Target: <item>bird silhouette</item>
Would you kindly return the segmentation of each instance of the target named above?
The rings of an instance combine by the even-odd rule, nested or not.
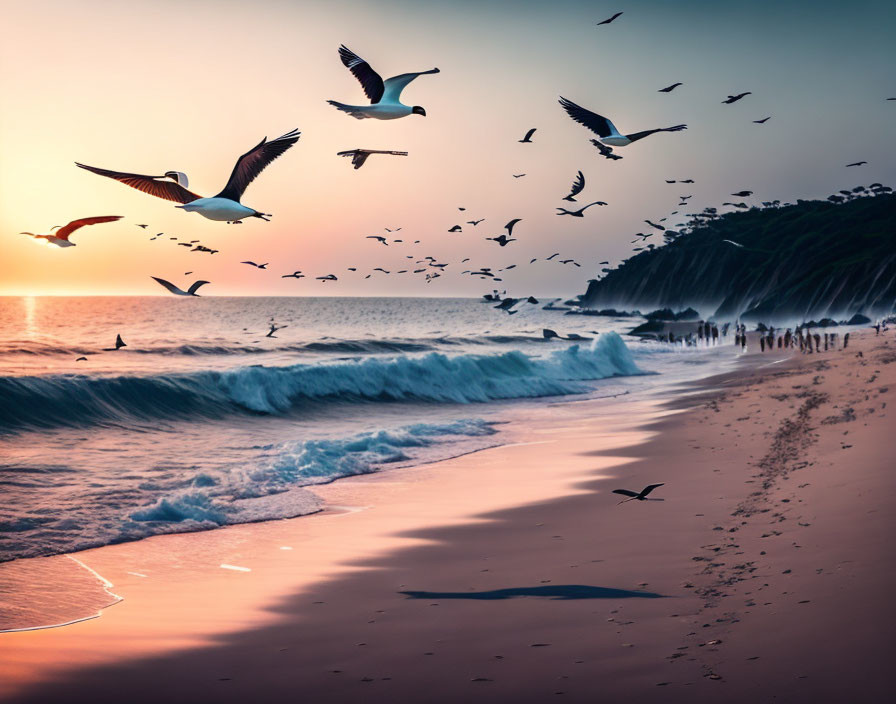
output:
[[[751,94],[753,94],[749,91],[734,95],[728,95],[727,99],[721,102],[724,104],[731,104],[736,102],[742,99],[746,96]]]
[[[639,492],[635,492],[627,489],[621,489],[613,490],[613,493],[631,497],[620,502],[616,505],[620,505],[629,501],[634,500],[644,501],[645,500],[663,500],[661,499],[647,499],[648,495],[657,488],[663,486],[663,483],[647,485],[646,487]]]
[[[531,138],[537,128],[532,128],[528,130],[523,139],[517,141],[520,143],[532,143]]]

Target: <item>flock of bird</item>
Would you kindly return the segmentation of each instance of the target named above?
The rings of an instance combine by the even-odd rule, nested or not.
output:
[[[272,215],[248,206],[241,202],[248,187],[270,163],[284,154],[299,141],[301,133],[294,129],[272,140],[265,138],[238,158],[223,189],[213,196],[202,196],[190,190],[187,173],[174,170],[152,175],[107,169],[76,162],[78,167],[96,175],[111,179],[147,194],[176,203],[175,207],[214,221],[240,225],[247,217],[269,221]],[[441,73],[438,68],[399,74],[385,80],[359,55],[343,45],[337,50],[341,62],[359,82],[369,104],[351,104],[330,100],[326,101],[338,110],[357,119],[395,120],[415,115],[426,116],[426,110],[420,105],[407,105],[401,102],[402,92],[416,77]],[[590,140],[600,155],[609,160],[624,158],[614,151],[656,134],[680,132],[687,129],[686,123],[628,133],[620,132],[611,119],[561,96],[558,102],[570,119],[588,129],[595,137]],[[414,264],[393,270],[374,266],[365,278],[376,274],[423,274],[427,284],[440,277],[448,264],[430,256],[420,256],[413,253],[404,255]],[[22,233],[60,247],[76,246],[69,237],[82,227],[117,221],[122,216],[98,216],[77,219],[49,234]],[[354,169],[360,169],[372,155],[409,156],[407,151],[357,148],[338,152],[338,156],[350,158]],[[499,274],[517,267],[515,262],[498,269],[471,266],[461,274],[501,282]],[[184,289],[160,277],[151,277],[175,296],[198,296],[197,290],[210,282],[201,280]],[[513,218],[504,227],[505,233],[484,237],[502,248],[518,240],[513,231],[522,218]],[[563,201],[574,204],[586,187],[585,174],[579,169]],[[575,209],[558,206],[556,215],[583,218],[591,207],[608,205],[604,200],[594,200]],[[180,242],[176,236],[167,238],[194,252],[215,254],[220,251],[195,240]],[[419,239],[412,242],[384,235],[369,235],[365,237],[384,246],[401,244],[411,246],[422,244]],[[453,234],[462,233],[466,224],[476,229],[486,218],[479,217],[452,226],[446,231]],[[679,233],[664,226],[665,217],[658,222],[644,220],[646,224],[672,238]],[[727,96],[721,103],[731,105],[753,94],[750,90]],[[532,127],[517,142],[531,145],[537,128]],[[339,280],[335,272],[313,277],[322,283]],[[644,244],[653,234],[636,233],[632,244]],[[678,81],[657,90],[668,94],[685,84]],[[722,205],[743,209],[752,207],[745,202],[728,201]],[[307,278],[301,270],[281,274],[281,278]],[[266,271],[268,263],[245,261],[240,263]],[[694,184],[694,179],[665,179],[668,184]],[[597,25],[607,25],[616,21],[623,13],[619,11]],[[680,195],[679,207],[687,206],[692,194]],[[582,267],[573,259],[556,259],[560,264]],[[731,194],[739,199],[753,195],[750,189]],[[499,308],[511,313],[512,305],[504,302],[517,299],[504,299]],[[858,161],[845,165],[851,167],[863,166],[867,161]],[[762,125],[772,117],[768,116],[752,122]],[[154,242],[166,233],[160,232],[149,239]],[[543,259],[552,262],[560,253],[556,253]],[[346,271],[358,273],[358,267],[350,266]],[[385,228],[390,235],[400,230]],[[527,174],[512,174],[517,180]],[[632,251],[641,251],[645,247],[637,246]],[[697,219],[702,214],[688,213]],[[140,223],[138,227],[146,229],[148,225]]]

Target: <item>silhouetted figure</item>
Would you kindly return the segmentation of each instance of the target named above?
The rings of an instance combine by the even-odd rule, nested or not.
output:
[[[761,352],[765,352],[766,343],[765,336],[760,336],[760,346]]]
[[[843,343],[843,349],[847,349],[849,341],[850,333],[846,333],[844,336]]]
[[[713,325],[711,329],[712,339],[713,345],[718,344],[719,336],[719,330],[717,326]]]
[[[824,351],[828,351],[829,347],[829,334],[825,332],[824,337]]]
[[[816,333],[815,335],[814,333],[815,348],[816,352],[820,352],[821,350],[821,339],[820,335]]]

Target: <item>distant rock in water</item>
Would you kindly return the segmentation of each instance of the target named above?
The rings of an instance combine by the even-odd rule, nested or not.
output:
[[[896,195],[881,189],[872,190],[877,195],[832,201],[799,201],[792,206],[768,203],[766,207],[722,214],[711,208],[697,214],[687,226],[666,234],[667,245],[636,254],[598,280],[592,280],[579,302],[583,309],[681,309],[692,307],[713,319],[775,322],[819,318],[844,319],[857,312],[874,317],[892,313],[896,304]],[[744,245],[735,248],[727,240]]]

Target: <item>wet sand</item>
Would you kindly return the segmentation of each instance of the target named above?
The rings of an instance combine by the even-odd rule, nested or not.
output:
[[[682,389],[662,405],[640,399],[615,404],[611,412],[599,401],[557,404],[521,435],[526,444],[503,447],[425,467],[354,478],[317,488],[332,509],[318,516],[147,540],[79,553],[78,558],[112,582],[124,600],[98,618],[58,629],[0,635],[0,692],[11,702],[274,701],[302,696],[321,701],[539,702],[548,699],[582,702],[879,701],[891,690],[893,554],[891,422],[887,405],[896,388],[896,339],[889,335],[853,334],[849,350],[788,358],[784,354],[750,355],[741,370]],[[665,481],[653,495],[663,501],[619,503],[612,488],[637,488]]]

